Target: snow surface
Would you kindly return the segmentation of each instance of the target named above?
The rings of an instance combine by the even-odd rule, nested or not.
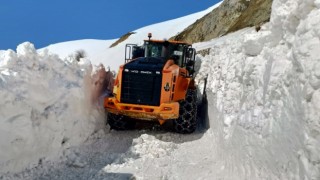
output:
[[[2,138],[0,142],[1,178],[8,179],[311,179],[315,180],[320,179],[320,18],[320,0],[274,0],[270,23],[264,24],[258,33],[251,27],[207,42],[194,44],[197,50],[211,48],[210,54],[204,57],[198,54],[197,59],[201,66],[196,78],[201,93],[204,77],[208,74],[207,98],[201,108],[199,119],[203,126],[195,134],[181,135],[156,128],[121,132],[105,130],[93,125],[101,123],[101,114],[93,110],[88,114],[89,109],[86,103],[86,72],[90,71],[90,67],[86,66],[79,67],[76,62],[69,64],[52,55],[36,53],[31,44],[19,45],[17,54],[12,51],[0,52],[0,67],[1,71],[0,94],[2,100],[0,113],[1,119],[0,133]],[[44,110],[50,99],[47,95],[43,95],[48,90],[57,103],[54,110],[48,116],[52,121],[46,120]],[[124,47],[120,45],[100,55],[106,59],[110,57],[121,57]],[[64,133],[83,133],[82,136],[65,136],[71,139],[66,149],[62,144]],[[140,42],[145,33],[135,40],[141,32],[137,30],[124,44],[131,41]],[[63,108],[61,116],[56,115],[63,106],[59,103],[72,105],[76,105],[77,109]],[[122,62],[105,62],[106,66],[115,67]],[[46,141],[42,141],[47,136],[57,140],[43,145]],[[41,80],[38,68],[43,66],[45,74]],[[80,127],[71,125],[76,120],[85,125]],[[39,117],[33,129],[31,117]],[[49,144],[55,148],[46,151],[36,147],[45,148]],[[31,116],[32,108],[41,114],[37,116]],[[22,171],[15,165],[32,167]],[[64,74],[72,73],[72,75],[56,77],[62,70]],[[16,137],[26,138],[19,141],[13,141]],[[36,81],[25,80],[28,75]],[[50,81],[60,85],[49,86]],[[65,98],[55,98],[65,94]],[[60,159],[50,159],[51,155]],[[12,149],[18,152],[13,156]],[[14,119],[11,126],[9,120]],[[60,123],[71,121],[65,125]],[[33,93],[40,94],[37,98]],[[4,111],[2,107],[10,109]],[[24,135],[17,136],[18,132]],[[21,100],[15,99],[22,96]],[[16,147],[14,143],[20,143]],[[165,25],[162,30],[169,26]],[[45,66],[50,63],[54,65]],[[51,131],[56,133],[51,135]]]

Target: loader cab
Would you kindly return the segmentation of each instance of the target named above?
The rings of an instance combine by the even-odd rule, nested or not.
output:
[[[158,40],[154,40],[149,37],[149,40],[145,40],[143,45],[142,46],[138,46],[135,44],[127,44],[126,46],[125,63],[130,62],[128,61],[134,60],[140,57],[152,58],[156,58],[161,59],[164,63],[169,60],[173,60],[179,67],[185,67],[189,72],[192,75],[194,71],[194,67],[195,55],[196,51],[195,50],[190,44],[182,42],[176,41]]]

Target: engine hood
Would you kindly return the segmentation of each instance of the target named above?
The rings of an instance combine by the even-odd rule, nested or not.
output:
[[[130,70],[137,70],[139,71],[144,70],[153,71],[157,71],[161,72],[165,64],[165,60],[161,58],[149,57],[141,57],[134,60],[124,65],[124,69],[125,71]]]

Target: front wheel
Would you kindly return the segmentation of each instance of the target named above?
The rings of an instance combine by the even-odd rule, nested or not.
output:
[[[111,129],[118,130],[127,130],[134,129],[135,125],[135,121],[125,116],[121,115],[114,114],[112,113],[108,113],[107,116],[107,122],[109,125]]]
[[[179,115],[178,119],[173,120],[173,123],[175,131],[179,133],[186,134],[192,133],[196,130],[197,124],[197,103],[196,105],[197,98],[197,94],[196,89],[188,89],[185,100],[184,100],[180,102]]]

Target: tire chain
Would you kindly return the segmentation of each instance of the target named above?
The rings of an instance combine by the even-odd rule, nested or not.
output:
[[[174,127],[176,131],[176,132],[185,134],[194,132],[196,128],[196,120],[197,122],[196,116],[197,108],[196,101],[197,99],[196,94],[196,90],[193,90],[189,89],[187,93],[187,96],[185,100],[181,102],[180,103],[180,107],[179,114],[180,114],[178,119],[174,120]]]

